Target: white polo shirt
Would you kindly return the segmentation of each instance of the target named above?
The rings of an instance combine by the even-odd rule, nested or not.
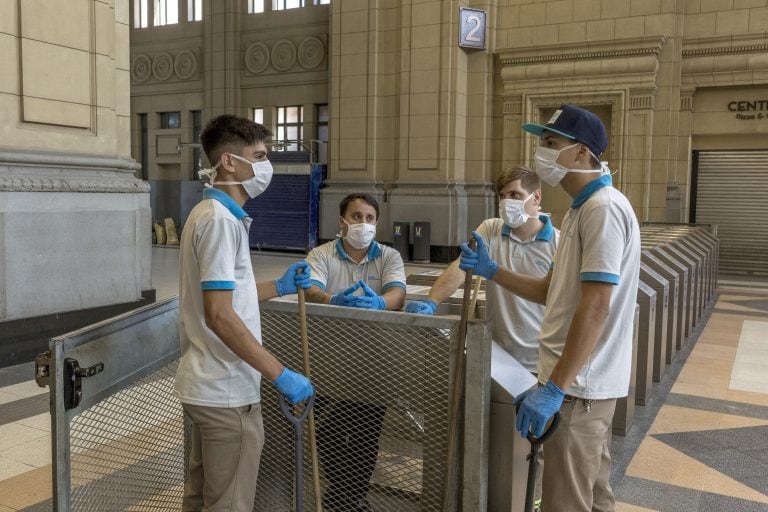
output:
[[[544,306],[521,298],[489,280],[486,284],[486,319],[490,322],[493,339],[529,371],[537,373],[538,355],[538,338],[544,313]],[[489,254],[500,266],[519,273],[536,277],[546,277],[553,260],[560,232],[554,228],[549,217],[542,215],[538,218],[545,224],[533,238],[523,241],[515,235],[510,227],[499,218],[486,219],[476,230],[488,244]]]
[[[261,343],[261,328],[258,296],[249,250],[248,231],[251,221],[244,210],[227,194],[214,188],[207,188],[203,194],[203,200],[194,207],[189,216],[182,232],[180,251],[180,339],[181,355],[175,381],[175,390],[180,402],[188,404],[215,407],[236,407],[259,402],[261,374],[234,354],[205,323],[203,292],[207,290],[233,290],[233,308],[256,339]]]
[[[563,351],[568,331],[580,297],[581,281],[597,281],[613,284],[609,313],[603,330],[592,353],[566,393],[582,398],[595,399],[619,398],[627,395],[631,372],[633,323],[640,268],[640,243],[639,226],[632,208],[627,198],[612,186],[611,177],[606,175],[591,182],[574,200],[563,221],[540,339],[539,379],[543,384],[548,380]]]
[[[362,279],[374,292],[381,295],[394,286],[406,289],[406,279],[403,262],[399,252],[392,248],[372,241],[366,254],[359,263],[354,262],[344,250],[342,239],[333,240],[311,250],[306,259],[311,269],[311,282],[327,293],[336,294],[343,291]],[[363,291],[357,290],[356,295],[362,295]]]

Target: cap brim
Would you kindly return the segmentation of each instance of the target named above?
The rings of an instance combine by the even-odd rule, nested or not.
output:
[[[552,132],[573,140],[577,140],[574,136],[569,134],[544,125],[536,124],[532,124],[523,124],[521,128],[525,131],[535,135],[539,137],[543,137],[543,132],[546,131]]]

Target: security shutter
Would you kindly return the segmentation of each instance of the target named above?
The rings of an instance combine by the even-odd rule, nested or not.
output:
[[[694,174],[695,198],[691,219],[698,223],[717,224],[718,236],[721,242],[719,272],[727,273],[768,274],[768,151],[757,150],[753,151],[698,151],[698,164]]]

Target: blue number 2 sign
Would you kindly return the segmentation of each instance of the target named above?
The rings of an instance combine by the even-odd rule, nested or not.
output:
[[[486,49],[486,11],[464,7],[460,7],[459,45],[461,47],[480,49]]]

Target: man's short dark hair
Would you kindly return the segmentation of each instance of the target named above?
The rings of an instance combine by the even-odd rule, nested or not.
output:
[[[224,151],[240,151],[243,147],[266,141],[272,134],[270,130],[264,126],[245,118],[224,114],[209,121],[204,128],[200,136],[200,142],[211,165],[215,165]]]
[[[377,201],[371,196],[367,194],[363,193],[352,193],[345,197],[340,203],[339,208],[340,216],[343,218],[349,205],[349,204],[355,200],[361,200],[365,202],[374,208],[376,213],[376,218],[378,221],[379,215],[379,206]]]

